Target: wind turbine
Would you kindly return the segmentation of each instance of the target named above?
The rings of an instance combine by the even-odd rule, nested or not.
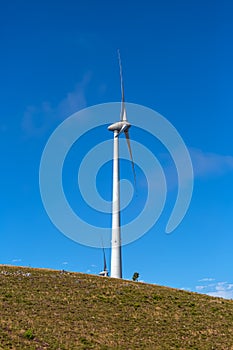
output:
[[[122,266],[121,243],[121,237],[120,214],[120,195],[119,172],[119,135],[123,133],[125,134],[126,139],[128,147],[135,181],[135,172],[134,165],[130,143],[129,131],[128,131],[131,126],[127,119],[125,104],[124,89],[120,53],[118,49],[118,55],[120,72],[121,90],[121,106],[120,121],[113,124],[108,127],[108,130],[113,131],[113,177],[112,200],[112,230],[111,253],[111,277],[118,278],[122,278]]]
[[[103,250],[103,254],[104,266],[103,271],[100,272],[99,275],[105,277],[109,276],[108,275],[108,272],[105,253],[104,247],[102,248]]]

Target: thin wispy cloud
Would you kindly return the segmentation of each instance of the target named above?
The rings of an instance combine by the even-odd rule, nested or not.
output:
[[[77,85],[74,91],[72,92],[67,93],[66,97],[61,101],[57,107],[57,115],[60,120],[62,120],[81,109],[86,107],[87,103],[86,102],[86,91],[89,81],[90,83],[91,78],[91,74],[89,71],[88,73],[84,75],[83,80],[79,83]]]
[[[189,151],[191,156],[194,172],[195,177],[201,177],[205,176],[216,175],[217,176],[222,175],[230,171],[233,171],[233,156],[227,155],[222,155],[214,153],[204,152],[198,149],[194,149],[192,147]]]
[[[201,150],[193,148],[188,149],[190,155],[193,169],[193,174],[194,178],[200,178],[221,176],[229,172],[233,172],[233,156],[229,155],[222,155],[214,153],[205,152]],[[167,181],[168,189],[172,189],[177,187],[177,169],[171,157],[167,154],[161,153],[160,155],[161,161]],[[190,172],[186,171],[185,164],[182,170],[182,182],[186,183],[191,180],[190,177]],[[182,165],[182,154],[180,154],[180,162]],[[177,159],[179,159],[179,154],[177,154]]]
[[[220,297],[227,299],[233,299],[233,285],[232,283],[224,282],[220,282],[215,285],[215,290],[208,292],[207,294],[211,296]]]
[[[203,278],[199,280],[197,281],[199,282],[210,282],[216,280],[213,278]]]
[[[11,263],[12,262],[13,263],[17,263],[22,261],[22,259],[18,258],[16,259],[12,259]]]
[[[224,298],[227,299],[233,299],[233,283],[231,283],[224,281],[226,282],[207,283],[208,284],[197,285],[195,288],[196,291],[200,293],[206,294],[211,296]],[[215,280],[210,278],[210,279],[205,278],[201,280],[198,281],[207,282]]]
[[[81,82],[78,83],[73,91],[67,93],[63,100],[59,102],[57,106],[52,106],[51,102],[44,102],[39,106],[31,105],[27,107],[24,113],[22,121],[21,126],[24,132],[28,136],[41,136],[53,126],[54,124],[63,120],[74,113],[86,107],[86,91],[91,78],[91,72],[85,74]]]

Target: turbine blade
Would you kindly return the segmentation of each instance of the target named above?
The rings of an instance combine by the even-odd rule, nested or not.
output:
[[[118,136],[124,132],[125,132],[126,128],[128,128],[128,125],[126,124],[124,124],[120,130],[118,134]]]
[[[103,256],[104,267],[103,271],[108,272],[107,267],[106,256],[103,242],[103,238],[101,237],[102,246]]]
[[[107,271],[107,265],[106,260],[105,251],[103,247],[103,251],[104,263],[104,271]]]
[[[119,48],[118,50],[118,56],[120,72],[121,89],[121,109],[120,120],[123,121],[127,121],[126,111],[125,107],[125,103],[124,88],[123,80],[122,67],[120,53]]]
[[[132,167],[134,178],[134,183],[136,187],[136,175],[134,163],[132,153],[130,142],[130,139],[128,130],[124,131],[126,138],[129,151],[131,161]]]

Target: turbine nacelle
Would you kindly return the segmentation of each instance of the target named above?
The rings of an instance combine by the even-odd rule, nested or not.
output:
[[[131,126],[131,124],[129,122],[125,121],[120,121],[118,122],[117,122],[113,124],[111,124],[108,128],[108,130],[113,131],[118,131],[118,135],[122,133],[123,132],[127,132],[127,131]]]

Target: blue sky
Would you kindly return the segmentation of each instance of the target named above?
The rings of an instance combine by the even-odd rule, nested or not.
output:
[[[51,222],[42,204],[39,188],[39,168],[42,152],[49,137],[59,124],[75,112],[89,106],[120,100],[119,70],[116,50],[120,48],[122,58],[126,100],[151,108],[167,118],[179,132],[190,152],[193,163],[195,179],[192,201],[186,216],[177,229],[170,235],[165,235],[165,226],[174,202],[175,188],[168,193],[165,209],[155,226],[141,238],[123,248],[123,276],[130,279],[135,271],[139,272],[142,281],[233,298],[232,252],[233,170],[232,137],[233,117],[233,75],[232,22],[233,6],[231,1],[163,1],[155,3],[148,1],[58,1],[13,1],[2,4],[0,16],[1,60],[1,114],[0,118],[1,148],[1,242],[0,263],[38,267],[44,267],[91,273],[98,273],[102,268],[102,249],[86,247],[68,239]],[[80,156],[73,148],[66,171],[70,179],[67,195],[73,204],[79,193],[72,190],[75,185],[76,169],[71,160],[78,161]],[[108,200],[111,184],[111,164],[107,164],[100,172],[99,191]],[[131,127],[131,138],[150,147],[149,138]],[[97,130],[96,135],[92,136],[92,145],[111,138],[111,133]],[[163,154],[159,144],[154,143],[151,149],[153,153]],[[82,145],[83,152],[88,152],[91,144],[84,138]],[[97,219],[109,225],[111,219],[106,215]],[[122,162],[122,174],[132,180],[127,170]],[[84,211],[87,220],[96,220],[93,216]]]

